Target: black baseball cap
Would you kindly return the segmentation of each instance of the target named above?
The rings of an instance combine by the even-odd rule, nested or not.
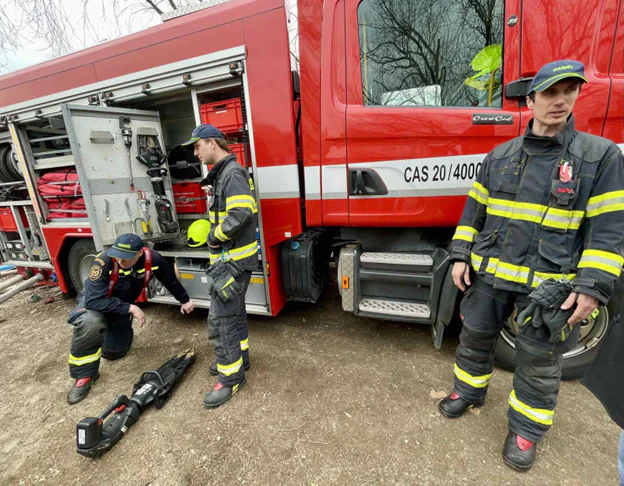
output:
[[[106,253],[111,257],[122,259],[132,259],[139,251],[143,249],[143,242],[140,237],[134,234],[129,233],[118,236],[112,246]]]
[[[203,124],[198,126],[193,130],[191,139],[186,142],[182,144],[183,146],[192,145],[200,139],[221,138],[225,138],[223,134],[214,126],[209,124]]]
[[[546,64],[540,68],[536,75],[533,79],[529,88],[529,93],[534,92],[541,92],[547,89],[554,84],[566,78],[576,78],[581,80],[581,82],[587,83],[588,81],[585,76],[583,63],[575,60],[558,60]]]

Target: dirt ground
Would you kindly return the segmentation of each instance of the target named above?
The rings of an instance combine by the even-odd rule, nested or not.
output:
[[[342,311],[337,296],[330,289],[317,305],[291,304],[276,318],[250,317],[251,368],[246,386],[224,407],[209,412],[202,405],[202,396],[215,381],[206,370],[213,356],[206,338],[206,310],[197,310],[190,316],[181,316],[176,306],[146,305],[147,326],[137,330],[132,351],[122,361],[102,362],[100,378],[85,401],[70,407],[64,399],[71,384],[67,365],[71,328],[64,320],[74,301],[57,297],[53,304],[43,303],[52,290],[39,288],[40,302],[30,302],[32,291],[23,293],[0,307],[0,484],[101,485],[502,485],[618,485],[616,462],[618,431],[596,399],[578,382],[563,383],[554,426],[539,449],[538,461],[532,470],[524,475],[505,467],[500,455],[506,432],[506,401],[513,382],[511,373],[497,369],[485,408],[454,421],[442,418],[432,394],[450,389],[457,336],[447,337],[440,352],[433,349],[428,328],[358,318]],[[129,393],[142,372],[156,367],[181,350],[194,346],[198,359],[163,410],[149,410],[110,453],[95,461],[75,453],[75,424],[84,417],[98,414],[119,394]]]

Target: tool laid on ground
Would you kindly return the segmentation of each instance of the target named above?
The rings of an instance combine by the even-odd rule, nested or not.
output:
[[[168,170],[162,167],[166,160],[166,157],[161,149],[156,135],[143,135],[139,134],[138,139],[139,154],[137,160],[148,168],[146,172],[150,179],[154,192],[154,202],[158,217],[158,223],[164,233],[173,233],[178,231],[178,226],[173,217],[173,211],[171,202],[166,197],[165,187],[163,178],[168,175]]]
[[[102,412],[96,417],[88,417],[80,421],[76,426],[77,438],[77,452],[85,457],[96,458],[113,448],[150,404],[154,404],[157,409],[163,407],[188,368],[194,362],[195,356],[194,351],[191,347],[168,361],[155,371],[148,371],[142,374],[138,382],[134,385],[132,396],[120,395]],[[112,413],[112,417],[106,420]]]

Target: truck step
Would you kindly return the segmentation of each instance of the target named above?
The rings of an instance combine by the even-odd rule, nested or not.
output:
[[[397,265],[408,266],[429,267],[433,265],[433,260],[431,256],[424,254],[407,253],[375,252],[366,252],[361,254],[359,262],[364,263],[380,265]]]
[[[397,301],[365,298],[359,302],[359,310],[363,312],[386,315],[424,319],[428,319],[432,314],[428,305],[423,303],[413,303]]]

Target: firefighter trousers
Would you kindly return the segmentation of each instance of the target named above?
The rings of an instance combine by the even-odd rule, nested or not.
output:
[[[508,421],[509,429],[527,440],[538,443],[551,426],[560,386],[562,355],[576,345],[580,336],[580,326],[575,326],[573,331],[564,343],[553,344],[548,342],[550,334],[546,326],[535,328],[530,325],[520,327],[516,340],[516,366],[512,390],[508,400]],[[477,276],[461,301],[460,312],[464,321],[456,354],[454,389],[459,396],[471,403],[478,403],[484,400],[492,374],[495,347],[504,323],[511,314],[515,303],[519,313],[529,304],[528,295],[496,289]]]
[[[100,312],[87,310],[74,319],[74,329],[69,358],[70,375],[73,379],[77,379],[95,376],[98,371],[101,357],[110,360],[120,359],[128,353],[133,340],[132,315],[106,315]]]
[[[208,319],[208,335],[209,341],[214,348],[218,373],[218,381],[224,385],[230,387],[243,381],[245,375],[243,364],[249,361],[248,323],[245,304],[245,295],[251,279],[251,271],[245,270],[236,279],[242,290],[226,303],[215,294],[211,297],[211,304]]]

